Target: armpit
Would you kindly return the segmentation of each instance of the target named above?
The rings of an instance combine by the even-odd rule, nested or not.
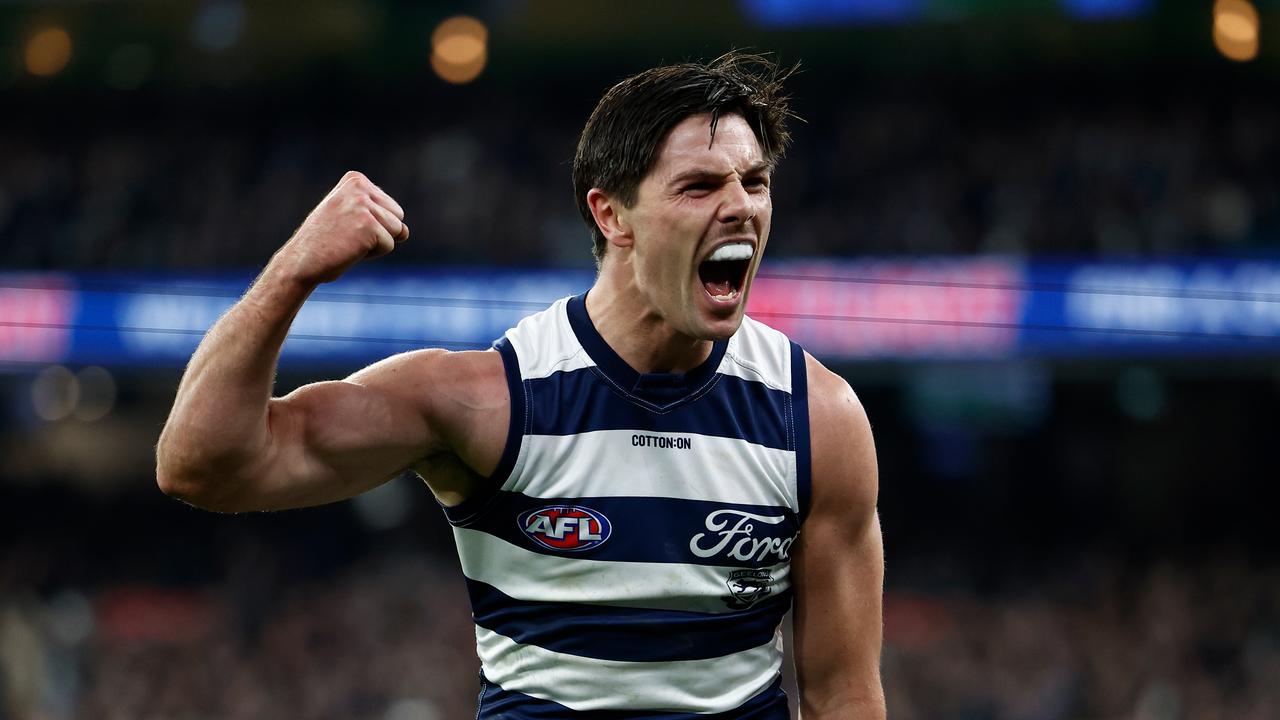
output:
[[[482,489],[487,479],[469,467],[453,453],[438,453],[414,463],[411,468],[425,483],[439,501],[447,507],[455,506]]]

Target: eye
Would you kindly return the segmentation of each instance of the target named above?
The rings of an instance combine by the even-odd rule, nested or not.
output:
[[[713,187],[710,182],[700,181],[685,185],[680,192],[698,197],[707,195],[712,191]]]
[[[769,178],[762,176],[755,176],[745,179],[743,183],[745,187],[753,189],[767,189],[769,186]]]

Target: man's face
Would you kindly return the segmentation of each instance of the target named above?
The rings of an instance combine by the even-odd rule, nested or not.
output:
[[[655,311],[679,333],[700,339],[719,340],[730,337],[741,324],[748,291],[766,245],[771,221],[770,172],[758,142],[748,123],[739,115],[721,116],[711,145],[709,113],[688,117],[670,131],[649,174],[641,182],[634,206],[624,212],[634,236],[633,260],[636,283]]]

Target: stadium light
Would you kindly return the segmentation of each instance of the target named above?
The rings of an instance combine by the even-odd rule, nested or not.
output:
[[[70,60],[72,52],[72,41],[66,30],[60,27],[54,27],[41,30],[31,37],[26,46],[24,56],[27,71],[35,76],[46,77],[55,75],[64,69]]]
[[[98,366],[89,366],[82,369],[75,375],[79,389],[78,401],[72,413],[78,420],[90,422],[103,418],[113,409],[117,396],[116,382],[110,371]]]
[[[463,84],[473,81],[483,70],[487,61],[487,28],[482,22],[470,16],[455,16],[442,21],[433,32],[431,62],[432,68],[441,79],[454,84]]]
[[[42,370],[35,378],[31,386],[31,397],[33,408],[39,418],[49,422],[61,420],[72,414],[79,400],[80,392],[79,379],[67,368],[60,365],[51,365]]]
[[[1255,7],[1247,0],[1216,0],[1214,7],[1213,36],[1215,45],[1222,54],[1229,59],[1240,62],[1253,60],[1258,55],[1259,18]]]

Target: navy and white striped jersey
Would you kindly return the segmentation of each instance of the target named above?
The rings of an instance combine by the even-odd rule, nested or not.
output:
[[[587,316],[584,295],[565,299],[521,322],[495,345],[503,358],[512,399],[510,435],[489,491],[447,509],[471,599],[483,679],[478,718],[533,719],[602,718],[784,720],[789,717],[780,682],[782,656],[780,622],[791,604],[790,553],[806,510],[810,484],[808,414],[804,352],[782,334],[748,318],[730,340],[716,343],[704,364],[685,374],[638,374],[608,347]]]

